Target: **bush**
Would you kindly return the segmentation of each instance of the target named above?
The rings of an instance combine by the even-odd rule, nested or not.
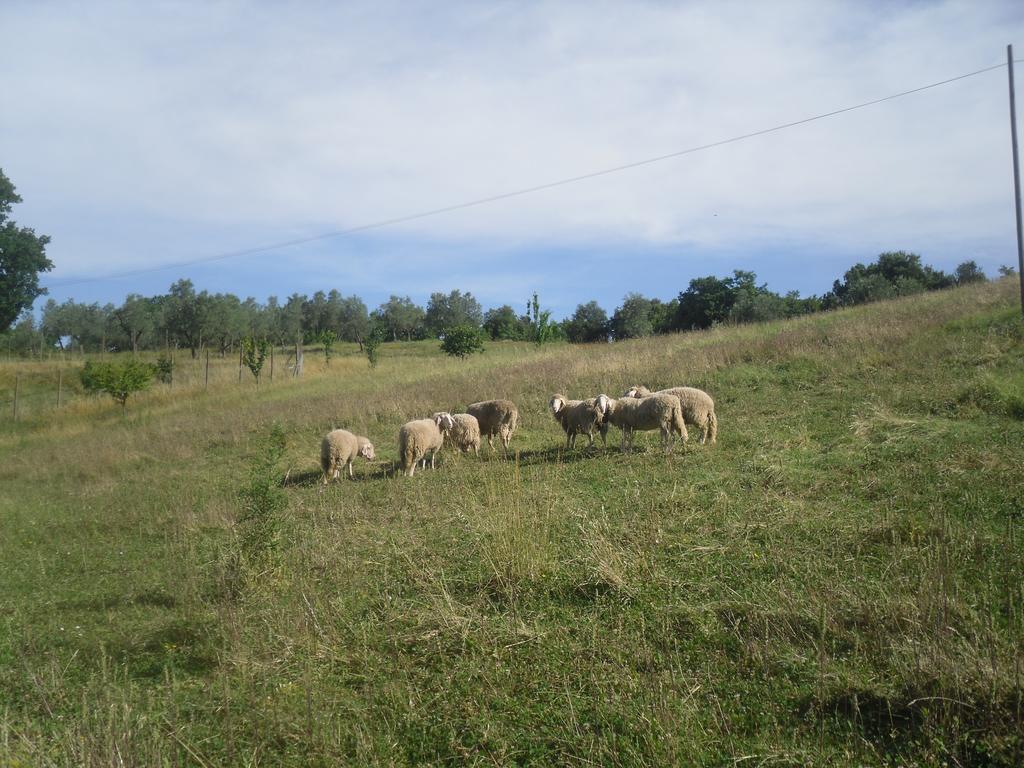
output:
[[[458,325],[445,330],[440,349],[450,356],[455,356],[463,359],[469,355],[478,352],[482,353],[484,349],[481,331],[478,327],[470,325]]]
[[[120,403],[124,412],[128,398],[134,393],[148,388],[157,372],[156,366],[134,360],[130,360],[124,363],[100,363],[88,361],[80,373],[80,378],[85,390],[91,393],[106,393]]]

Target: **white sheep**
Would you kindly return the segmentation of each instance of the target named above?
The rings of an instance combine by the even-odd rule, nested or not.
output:
[[[699,428],[701,432],[701,444],[709,443],[716,444],[718,426],[713,399],[705,391],[691,387],[677,387],[665,389],[655,393],[640,385],[629,388],[624,394],[625,397],[641,398],[656,394],[669,394],[677,396],[680,400],[683,412],[684,420],[689,424]]]
[[[478,456],[481,440],[481,434],[478,420],[473,416],[467,413],[447,414],[447,412],[434,413],[432,418],[436,420],[438,416],[447,415],[451,417],[453,424],[447,435],[448,441],[462,452],[473,450],[474,454]]]
[[[668,394],[656,394],[643,398],[623,398],[616,400],[602,394],[597,397],[598,407],[611,423],[622,430],[621,450],[632,449],[633,431],[660,430],[662,444],[667,454],[672,451],[673,433],[680,435],[685,443],[688,438],[679,398]]]
[[[518,410],[514,403],[509,400],[500,399],[478,402],[467,406],[466,412],[478,420],[481,436],[487,436],[489,447],[493,450],[493,436],[498,435],[501,439],[506,457],[512,436],[517,429],[519,416]]]
[[[441,450],[445,435],[454,426],[454,421],[449,413],[439,413],[435,419],[422,419],[408,422],[399,429],[399,454],[402,471],[408,476],[412,477],[417,463],[422,459],[424,469],[426,465],[426,455],[430,453],[430,465],[433,470],[436,453]]]
[[[566,434],[567,440],[566,444],[567,450],[574,447],[577,434],[585,434],[589,439],[591,448],[594,444],[594,432],[598,431],[604,445],[607,445],[606,438],[609,425],[597,403],[596,397],[588,400],[570,400],[561,394],[554,394],[549,402],[549,407],[555,420],[559,422]]]
[[[353,467],[353,461],[356,456],[360,456],[369,461],[376,459],[373,445],[367,438],[355,435],[345,429],[335,429],[324,437],[321,444],[321,466],[323,473],[323,484],[326,485],[332,479],[338,479],[342,468],[346,467],[350,478],[354,478]]]

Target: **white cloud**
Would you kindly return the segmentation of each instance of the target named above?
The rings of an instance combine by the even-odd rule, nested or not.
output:
[[[378,4],[174,3],[6,4],[0,11],[6,42],[0,57],[10,109],[0,123],[1,163],[20,189],[39,231],[60,231],[51,248],[62,277],[214,253],[212,232],[223,250],[376,221],[646,158],[872,99],[1002,61],[1006,41],[1024,40],[1024,16],[1015,3],[708,3]],[[1012,236],[1004,71],[996,71],[914,96],[742,143],[545,192],[402,225],[397,234],[426,242],[551,248],[613,243],[731,250],[790,242],[830,244],[840,251],[891,247],[991,246],[996,237]],[[137,220],[185,232],[148,247]],[[453,253],[452,275],[464,274],[472,253]],[[92,234],[98,229],[111,233],[101,248]]]

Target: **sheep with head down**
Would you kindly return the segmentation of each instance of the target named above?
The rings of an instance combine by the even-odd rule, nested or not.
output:
[[[586,400],[570,400],[561,394],[554,394],[549,402],[549,407],[555,420],[561,425],[566,435],[566,448],[570,449],[574,447],[577,435],[584,434],[589,438],[590,446],[594,446],[594,431],[600,434],[603,444],[607,445],[606,437],[609,426],[604,414],[598,406],[596,397]]]
[[[347,467],[349,478],[354,478],[353,465],[353,460],[357,455],[369,461],[375,460],[374,445],[365,437],[356,435],[344,429],[336,429],[327,434],[323,439],[321,445],[321,466],[323,473],[323,484],[327,485],[331,479],[338,479],[342,468]]]
[[[632,449],[633,432],[659,429],[663,446],[667,454],[671,452],[675,434],[679,435],[685,443],[688,437],[678,396],[666,394],[655,394],[645,398],[621,398],[617,400],[602,394],[597,397],[597,405],[609,422],[622,430],[621,449],[625,452]]]
[[[486,436],[490,447],[493,452],[493,437],[496,435],[500,437],[506,457],[511,439],[517,429],[519,418],[519,413],[517,407],[511,400],[499,399],[474,403],[466,407],[466,412],[477,419],[482,437]]]
[[[442,448],[445,436],[454,427],[454,421],[450,413],[444,412],[437,414],[435,418],[409,421],[399,429],[399,455],[402,472],[411,478],[414,474],[416,464],[422,460],[424,469],[426,465],[426,455],[430,454],[430,467],[434,468],[436,455]]]
[[[700,429],[701,433],[701,444],[715,444],[717,439],[718,423],[713,399],[705,391],[691,387],[675,387],[666,389],[653,393],[646,387],[637,385],[631,387],[624,393],[624,397],[641,398],[647,397],[653,394],[669,394],[678,397],[680,401],[685,422]]]
[[[446,437],[450,444],[462,452],[473,451],[475,455],[479,455],[479,451],[481,440],[481,434],[478,420],[472,415],[465,413],[459,413],[451,414],[447,412],[433,413],[432,419],[436,420],[439,416],[448,415],[452,420],[452,425]]]

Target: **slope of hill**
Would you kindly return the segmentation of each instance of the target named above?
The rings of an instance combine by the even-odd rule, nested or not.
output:
[[[908,764],[1019,765],[1023,754],[1024,339],[1015,281],[1003,281],[784,322],[586,347],[497,345],[467,362],[444,360],[426,343],[369,371],[353,356],[298,384],[149,395],[122,417],[116,406],[92,406],[5,425],[0,436],[0,763],[17,765],[774,764]],[[651,435],[633,456],[611,448],[569,452],[545,405],[550,393],[617,395],[633,383],[701,386],[717,399],[721,442],[661,456]],[[445,456],[443,466],[408,479],[388,475],[402,421],[499,395],[519,402],[524,417],[515,460]],[[357,465],[358,480],[318,489],[318,444],[324,431],[343,424],[372,437],[381,462]]]

